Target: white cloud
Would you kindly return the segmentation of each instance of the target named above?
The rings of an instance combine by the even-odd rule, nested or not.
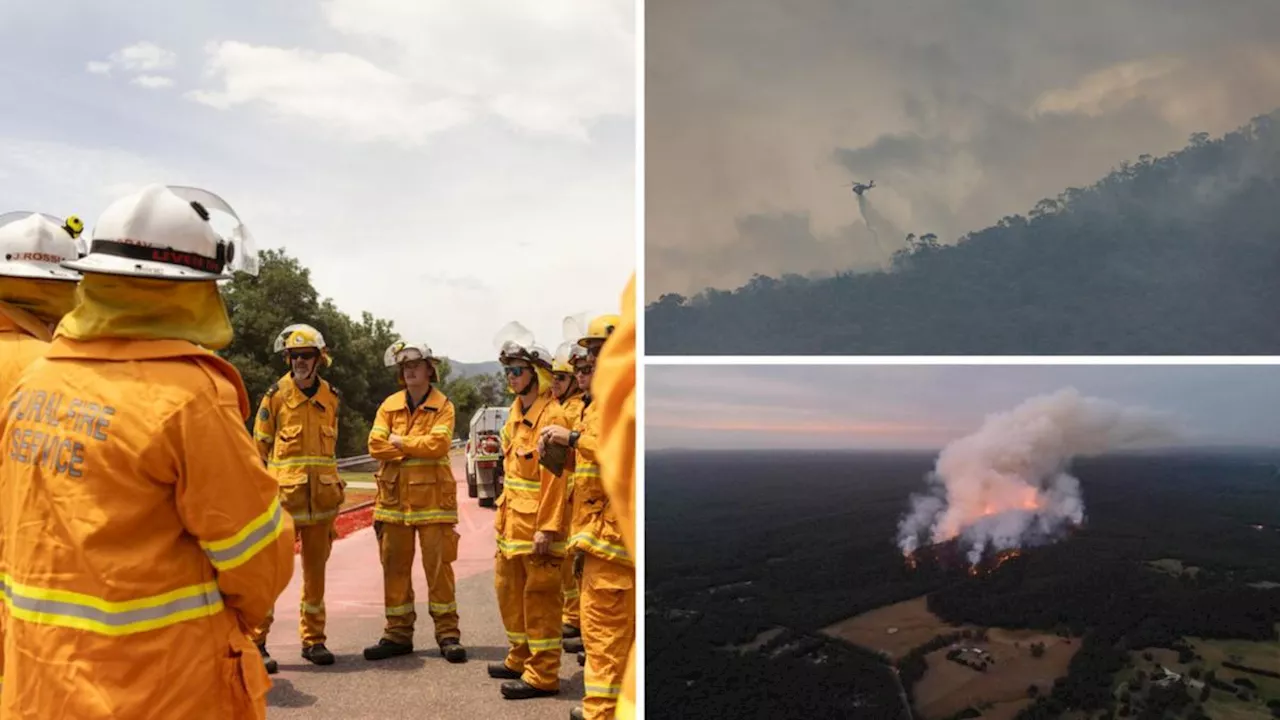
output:
[[[222,80],[222,89],[193,92],[189,97],[221,109],[261,101],[280,116],[324,124],[364,140],[394,140],[404,144],[422,144],[435,133],[490,115],[523,132],[585,140],[592,122],[602,117],[630,115],[634,108],[634,3],[623,0],[559,1],[514,4],[497,0],[474,0],[464,3],[442,0],[329,0],[322,7],[330,26],[366,47],[365,57],[342,53],[319,53],[230,42],[211,45],[208,72]]]
[[[116,51],[110,54],[107,61],[92,61],[87,64],[87,69],[90,73],[108,75],[116,68],[131,72],[144,72],[172,68],[177,62],[177,54],[150,42],[143,41]]]
[[[173,79],[167,76],[147,75],[139,75],[131,81],[131,83],[149,89],[156,89],[170,87],[174,84]]]
[[[224,109],[257,101],[267,104],[277,115],[317,122],[360,141],[394,139],[419,144],[432,134],[464,122],[469,115],[467,103],[460,98],[422,96],[409,80],[382,69],[364,59],[345,53],[317,53],[303,50],[257,47],[238,42],[221,42],[210,47],[209,72],[223,76],[226,85],[222,91],[191,91],[188,97],[215,108]]]

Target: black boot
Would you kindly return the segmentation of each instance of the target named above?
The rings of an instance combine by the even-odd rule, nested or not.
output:
[[[384,638],[379,640],[377,644],[364,649],[363,655],[366,660],[373,661],[380,660],[402,655],[413,654],[413,645],[410,643],[397,643]]]
[[[580,652],[577,654],[577,658],[579,666],[585,666],[586,657],[584,652]]]
[[[303,658],[317,665],[332,665],[335,661],[335,656],[327,649],[323,643],[303,647],[301,654]]]
[[[565,652],[572,653],[578,653],[584,650],[583,642],[581,637],[565,637],[562,641],[562,646]]]
[[[263,659],[265,668],[268,674],[274,674],[278,673],[278,664],[275,659],[271,658],[264,644],[257,646],[260,653]]]
[[[454,663],[465,663],[467,659],[465,648],[461,644],[459,639],[455,638],[446,638],[440,641],[440,648],[442,656],[449,662]]]
[[[565,638],[575,638],[580,637],[581,633],[580,628],[574,626],[566,623],[562,625],[562,636]]]
[[[570,720],[584,720],[584,709],[580,706],[576,706],[570,710]]]
[[[511,669],[506,666],[504,662],[490,663],[487,668],[490,678],[516,680],[522,677],[522,673]]]
[[[559,694],[559,690],[543,690],[530,685],[522,680],[514,680],[502,683],[501,690],[502,696],[506,699],[513,700],[528,699],[554,696]]]

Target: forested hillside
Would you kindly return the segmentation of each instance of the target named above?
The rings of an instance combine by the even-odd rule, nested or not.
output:
[[[666,294],[646,309],[646,353],[662,354],[1280,354],[1280,124],[1278,110],[1218,139],[1197,132],[1184,149],[1162,157],[1139,156],[1088,188],[1069,188],[1057,197],[1042,200],[1024,216],[1010,216],[948,244],[920,228],[888,272],[842,274],[827,280],[760,276],[733,292],[709,288],[692,298]]]

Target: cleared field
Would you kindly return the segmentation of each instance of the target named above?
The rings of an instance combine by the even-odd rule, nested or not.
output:
[[[905,656],[908,652],[940,635],[961,630],[970,626],[953,626],[943,621],[927,609],[924,596],[877,609],[839,622],[823,629],[824,633],[870,649],[886,652],[895,662]]]
[[[1071,659],[1081,646],[1078,639],[1065,639],[1058,636],[1030,631],[1009,631],[992,629],[986,642],[962,640],[956,645],[984,649],[994,660],[984,673],[946,659],[949,647],[927,655],[928,671],[915,688],[916,706],[923,720],[934,720],[950,716],[968,707],[991,703],[997,706],[984,713],[983,717],[1011,718],[1029,702],[1028,692],[1031,685],[1036,685],[1042,693],[1047,692],[1058,677],[1065,676]],[[1046,646],[1042,657],[1036,658],[1031,655],[1030,646],[1038,641]]]
[[[1178,654],[1168,649],[1150,648],[1132,652],[1130,656],[1132,665],[1116,675],[1116,685],[1131,681],[1138,670],[1144,670],[1150,678],[1160,665],[1182,675],[1194,684],[1188,693],[1198,701],[1202,686],[1190,677],[1191,668],[1198,667],[1204,672],[1213,671],[1218,679],[1230,683],[1237,678],[1247,678],[1257,686],[1253,699],[1248,702],[1216,688],[1211,690],[1210,701],[1203,703],[1207,713],[1216,720],[1243,720],[1273,717],[1265,704],[1267,700],[1280,698],[1280,680],[1222,667],[1221,663],[1226,660],[1257,668],[1280,671],[1280,643],[1260,643],[1241,641],[1224,641],[1186,638],[1203,659],[1188,664],[1178,663]],[[1145,659],[1147,654],[1151,655],[1151,660]]]

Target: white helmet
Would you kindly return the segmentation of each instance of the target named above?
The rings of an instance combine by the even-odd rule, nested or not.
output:
[[[81,254],[81,245],[68,230],[64,222],[49,214],[21,211],[0,214],[0,276],[57,281],[77,282],[81,274],[62,267],[61,263],[77,259]]]
[[[579,361],[587,359],[589,351],[576,342],[566,340],[557,347],[552,364],[552,372],[573,374],[574,367]]]
[[[326,345],[323,336],[316,328],[306,324],[293,324],[282,330],[275,338],[273,349],[273,353],[281,353],[288,349],[299,348],[314,348],[320,351],[325,351]]]
[[[562,322],[563,340],[577,344],[578,340],[585,336],[590,319],[589,313],[584,312],[574,315],[566,316]]]
[[[384,366],[389,367],[394,367],[404,362],[420,359],[426,360],[438,369],[438,359],[427,344],[423,343],[411,344],[401,341],[397,341],[389,346],[384,354]]]
[[[64,267],[84,272],[181,281],[229,280],[234,270],[256,275],[258,270],[255,243],[233,209],[217,195],[197,188],[153,184],[113,203],[102,213],[94,227],[89,253],[79,261],[63,263]],[[232,217],[237,224],[225,238],[219,235],[210,222],[210,210],[218,210]]]
[[[512,321],[502,328],[494,338],[494,346],[499,350],[499,360],[505,364],[509,360],[523,360],[550,370],[553,358],[552,354],[539,344],[535,343],[533,333],[516,321]]]

